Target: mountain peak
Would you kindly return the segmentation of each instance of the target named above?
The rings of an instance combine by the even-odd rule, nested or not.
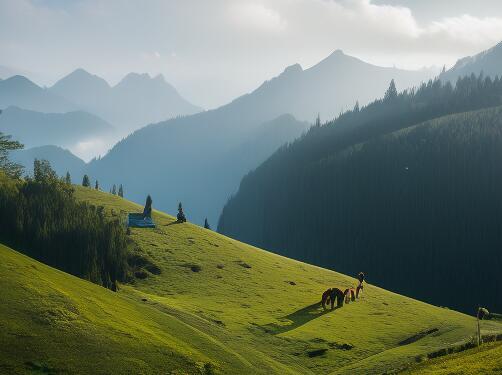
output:
[[[54,88],[56,91],[69,89],[70,87],[77,88],[81,89],[84,84],[86,88],[87,87],[94,87],[102,89],[105,88],[109,88],[109,84],[102,78],[96,75],[90,73],[82,68],[78,68],[72,72],[55,83],[52,88]]]
[[[285,68],[285,69],[282,74],[282,75],[289,74],[293,74],[298,73],[303,71],[303,70],[300,64],[296,63]]]
[[[8,78],[2,81],[4,85],[14,87],[39,88],[40,90],[40,87],[30,80],[24,76],[20,75],[15,75],[13,76]]]

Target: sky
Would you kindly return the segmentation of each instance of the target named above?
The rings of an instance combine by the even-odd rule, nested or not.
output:
[[[281,73],[288,66],[299,62],[304,69],[313,65],[337,49],[371,63],[410,69],[418,69],[425,66],[452,66],[458,58],[477,53],[502,41],[502,1],[498,0],[253,0],[155,0],[143,1],[113,0],[0,0],[0,66],[25,74],[39,84],[48,85],[77,68],[83,68],[106,79],[109,83],[114,84],[131,71],[155,75],[161,73],[188,100],[207,109],[214,108],[256,88],[264,81]]]

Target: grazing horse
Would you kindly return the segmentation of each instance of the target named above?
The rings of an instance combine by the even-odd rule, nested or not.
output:
[[[354,289],[352,288],[347,288],[344,292],[345,298],[345,303],[347,304],[351,302],[349,301],[355,301],[356,299],[356,294]]]
[[[363,285],[361,284],[357,286],[356,291],[356,298],[359,298],[362,293],[363,289]]]
[[[357,278],[359,282],[359,283],[356,289],[356,298],[359,298],[359,295],[362,293],[363,289],[363,283],[365,280],[365,275],[363,272],[359,272]]]
[[[334,309],[334,304],[336,299],[337,305],[337,307],[341,307],[343,306],[344,296],[344,292],[338,288],[329,288],[331,289],[327,289],[322,295],[322,299],[321,302],[323,309],[326,309],[326,305],[329,303],[331,305],[331,309]]]

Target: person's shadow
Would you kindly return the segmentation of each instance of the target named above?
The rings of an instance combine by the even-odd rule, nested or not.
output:
[[[272,323],[262,326],[265,331],[269,333],[276,334],[284,333],[297,328],[311,321],[339,308],[336,303],[332,311],[330,306],[327,306],[327,309],[323,309],[320,301],[313,304],[308,306],[307,306],[281,318],[278,320],[285,321],[290,321],[284,325]]]

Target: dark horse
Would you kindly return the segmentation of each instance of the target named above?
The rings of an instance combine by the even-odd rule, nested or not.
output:
[[[344,302],[344,298],[345,296],[343,291],[338,288],[330,288],[323,293],[321,303],[323,307],[323,309],[326,309],[326,305],[329,304],[331,305],[331,309],[334,309],[335,299],[337,303],[337,307],[342,307]]]

